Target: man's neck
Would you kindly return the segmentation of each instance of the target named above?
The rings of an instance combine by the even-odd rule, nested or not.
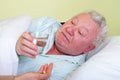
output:
[[[55,44],[54,44],[50,50],[49,50],[47,54],[50,55],[64,55],[64,53],[59,51],[56,47]]]

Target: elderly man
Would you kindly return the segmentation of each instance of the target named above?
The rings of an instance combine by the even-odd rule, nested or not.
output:
[[[70,19],[62,25],[54,19],[49,17],[45,17],[38,19],[34,20],[32,24],[29,28],[27,32],[23,33],[18,40],[16,46],[16,50],[18,54],[23,56],[20,56],[20,60],[19,65],[18,74],[20,74],[31,71],[37,71],[39,66],[40,67],[43,64],[49,63],[53,63],[54,66],[52,74],[50,78],[48,79],[53,80],[63,80],[66,76],[69,73],[73,71],[83,63],[84,63],[85,59],[85,54],[95,49],[105,39],[106,35],[106,25],[105,18],[96,12],[94,11],[90,11],[82,13],[81,13],[77,15]],[[49,34],[48,41],[47,39],[46,45],[42,53],[41,54],[37,53],[39,52],[38,46],[34,44],[33,43],[34,37],[29,33],[37,31],[41,33]]]

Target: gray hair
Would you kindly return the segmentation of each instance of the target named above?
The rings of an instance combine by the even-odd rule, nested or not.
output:
[[[96,47],[96,48],[100,46],[100,44],[104,42],[106,40],[107,36],[108,29],[106,25],[106,21],[104,17],[100,14],[93,10],[89,10],[89,11],[84,12],[88,14],[92,17],[93,20],[99,24],[101,28],[101,32],[100,33],[97,37],[93,43]]]

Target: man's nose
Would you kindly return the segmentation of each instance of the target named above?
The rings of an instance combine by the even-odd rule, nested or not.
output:
[[[69,28],[66,28],[66,32],[68,33],[72,36],[74,36],[75,28],[71,27],[67,27]]]

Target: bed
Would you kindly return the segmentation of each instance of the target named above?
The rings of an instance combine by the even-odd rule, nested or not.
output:
[[[115,36],[113,37],[108,37],[104,43],[102,43],[100,47],[95,50],[95,51],[88,54],[86,58],[86,62],[75,71],[71,73],[67,76],[66,80],[119,80],[120,78],[120,36]],[[1,20],[0,21],[0,75],[16,75],[18,62],[18,56],[16,55],[15,46],[16,42],[18,38],[21,34],[22,33],[27,29],[31,22],[31,17],[29,16],[20,16],[12,18]]]

